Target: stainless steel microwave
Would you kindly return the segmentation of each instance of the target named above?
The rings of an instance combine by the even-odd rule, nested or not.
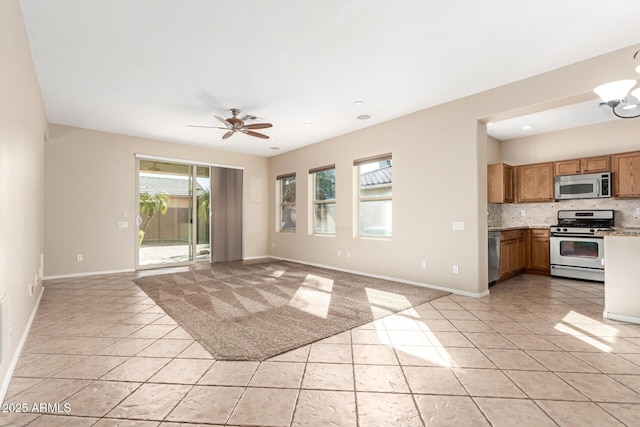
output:
[[[578,199],[601,198],[607,198],[611,197],[612,191],[611,172],[599,173],[564,176],[555,176],[555,200]]]

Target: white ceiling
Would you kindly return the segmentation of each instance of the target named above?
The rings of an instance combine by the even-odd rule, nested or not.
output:
[[[621,120],[614,115],[610,107],[600,106],[598,100],[588,101],[517,117],[488,124],[487,129],[487,134],[492,137],[501,141],[545,133],[614,120]],[[526,126],[531,128],[522,128]]]
[[[398,0],[267,0],[261,1],[239,0],[20,0],[49,120],[53,123],[266,156],[270,156],[350,132],[467,95],[515,81],[639,42],[638,23],[640,0],[541,0],[528,2],[509,0]],[[263,132],[274,139],[266,140],[239,134],[222,141],[223,130],[190,128],[186,125],[218,125],[212,115],[227,117],[229,108],[237,108],[274,124]],[[370,120],[357,120],[362,113],[372,116]]]

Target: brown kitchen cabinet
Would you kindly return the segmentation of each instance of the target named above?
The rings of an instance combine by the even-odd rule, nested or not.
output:
[[[574,175],[579,174],[581,170],[580,159],[574,159],[570,160],[558,161],[554,163],[555,176]]]
[[[520,273],[525,268],[526,262],[526,234],[524,229],[503,231],[501,234],[500,253],[500,280],[504,280]]]
[[[554,162],[542,163],[518,166],[514,168],[516,180],[516,201],[520,203],[541,202],[550,202],[554,201]]]
[[[578,159],[574,159],[554,162],[554,171],[556,176],[583,174],[590,173],[607,172],[611,170],[611,156],[600,156]]]
[[[581,173],[592,173],[607,172],[611,171],[611,156],[600,156],[592,157],[581,159]]]
[[[617,198],[640,198],[640,151],[617,154],[611,155],[611,169],[613,173],[613,196]]]
[[[488,179],[488,203],[514,203],[513,171],[513,167],[503,163],[488,165],[488,169],[487,173]]]
[[[527,273],[550,275],[550,230],[546,228],[544,229],[531,229],[527,230],[527,259],[525,271]]]

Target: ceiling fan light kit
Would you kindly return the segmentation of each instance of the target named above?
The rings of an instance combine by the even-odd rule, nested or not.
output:
[[[605,105],[611,108],[614,115],[624,119],[640,117],[639,104],[640,106],[640,87],[630,91],[638,82],[633,79],[625,79],[606,83],[595,88],[594,92],[599,95],[602,101],[600,105]],[[628,111],[638,111],[634,114],[623,113],[621,110]],[[634,60],[638,57],[640,50],[637,50],[633,56]],[[635,69],[636,73],[640,73],[640,64]],[[636,100],[629,99],[629,95]]]
[[[210,128],[228,130],[222,137],[222,139],[226,139],[232,136],[236,132],[240,132],[255,137],[265,139],[270,139],[270,137],[264,134],[258,132],[254,132],[253,129],[260,129],[269,128],[273,126],[271,123],[265,123],[245,124],[244,120],[237,117],[240,114],[241,110],[234,108],[230,109],[232,117],[225,119],[218,116],[213,116],[224,125],[224,127],[216,126],[188,125],[190,127]],[[256,116],[246,115],[242,118],[249,119],[257,118]]]

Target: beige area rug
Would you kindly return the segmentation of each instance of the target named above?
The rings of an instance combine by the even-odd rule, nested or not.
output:
[[[289,262],[269,260],[257,263],[234,262],[213,264],[210,269],[202,269],[180,273],[149,276],[138,279],[134,282],[218,360],[262,360],[361,325],[385,316],[448,294],[442,291]]]

